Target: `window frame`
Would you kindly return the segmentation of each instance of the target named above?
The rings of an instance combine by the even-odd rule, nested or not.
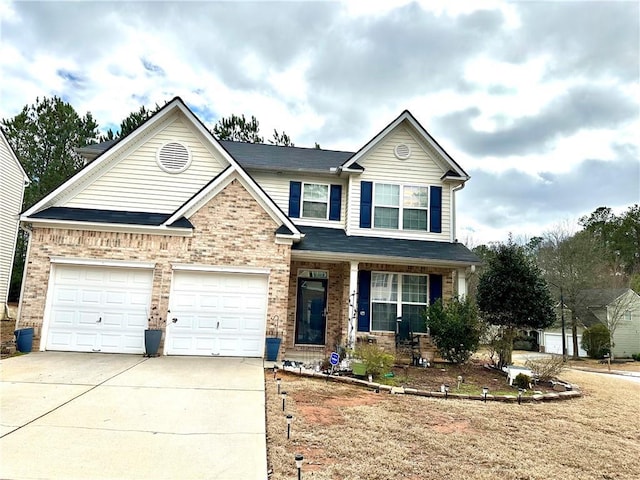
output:
[[[315,182],[301,182],[300,207],[300,218],[304,219],[317,220],[328,220],[330,213],[331,189],[331,185],[323,183]],[[315,203],[319,204],[324,203],[326,207],[325,217],[313,216],[307,216],[304,214],[305,194],[305,186],[308,185],[323,186],[327,188],[326,201],[324,202],[316,200],[306,200],[310,203]]]
[[[393,330],[386,330],[374,329],[374,303],[381,304],[396,304],[396,319],[403,316],[403,305],[412,305],[423,306],[425,310],[429,305],[429,286],[430,288],[429,274],[392,272],[390,271],[371,271],[370,289],[369,310],[370,314],[369,325],[369,332],[388,333],[396,333],[396,325]],[[381,274],[390,276],[397,275],[396,301],[384,300],[375,300],[374,277]],[[424,292],[426,303],[420,302],[403,301],[404,277],[423,277],[426,281],[426,289]],[[427,333],[425,325],[424,331],[415,333]],[[392,278],[390,283],[393,284]]]
[[[430,232],[430,185],[408,184],[381,182],[373,182],[371,222],[371,228],[382,230],[397,230],[417,232]],[[382,185],[390,185],[399,187],[399,191],[398,206],[377,203],[376,198],[377,188]],[[405,207],[404,202],[404,198],[405,188],[421,188],[426,190],[426,207]],[[388,209],[397,209],[398,213],[398,228],[376,226],[376,210],[378,207]],[[426,224],[424,229],[418,229],[406,228],[404,224],[404,214],[405,210],[417,210],[425,212]]]

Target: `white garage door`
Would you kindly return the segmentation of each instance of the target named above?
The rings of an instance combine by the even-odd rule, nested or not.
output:
[[[263,357],[265,335],[268,279],[267,275],[208,272],[175,271],[172,283],[170,319],[178,319],[174,322],[169,321],[167,331],[167,353],[178,355],[208,355],[258,357]]]
[[[150,303],[153,271],[147,269],[133,268],[53,265],[51,300],[49,307],[49,321],[46,345],[46,350],[116,353],[144,353],[144,331],[147,327],[147,313]]]
[[[545,352],[548,353],[562,354],[562,335],[553,333],[544,333],[545,345]],[[566,335],[566,343],[567,355],[573,356],[573,344],[572,335],[568,334],[570,335]],[[580,357],[586,357],[587,353],[580,346],[578,351]],[[578,345],[580,345],[582,337],[581,335],[577,335]]]

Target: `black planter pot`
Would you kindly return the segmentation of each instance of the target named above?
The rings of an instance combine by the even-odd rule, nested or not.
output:
[[[156,329],[148,329],[144,331],[145,335],[145,356],[150,357],[154,356],[158,356],[158,352],[162,336],[162,330]]]

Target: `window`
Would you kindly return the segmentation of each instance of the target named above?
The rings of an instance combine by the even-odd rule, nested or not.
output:
[[[320,184],[307,184],[303,184],[302,199],[302,217],[307,218],[312,218],[327,219],[328,213],[329,191],[329,186]]]
[[[423,314],[428,302],[427,281],[427,275],[416,275],[376,272],[371,273],[371,331],[396,331],[397,318],[402,316],[402,321],[410,323],[410,332],[425,332],[426,330]]]
[[[428,187],[416,186],[404,186],[389,184],[375,184],[374,191],[374,217],[373,226],[377,228],[415,230],[427,231],[428,226],[427,218],[428,200]]]

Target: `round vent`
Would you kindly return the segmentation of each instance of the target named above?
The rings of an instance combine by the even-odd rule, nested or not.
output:
[[[157,161],[160,167],[165,171],[169,173],[181,173],[189,167],[191,160],[190,152],[186,146],[177,142],[170,142],[165,144],[158,150],[157,157]]]
[[[394,151],[395,155],[398,159],[404,160],[409,158],[411,153],[410,147],[406,144],[399,144],[395,147]]]

